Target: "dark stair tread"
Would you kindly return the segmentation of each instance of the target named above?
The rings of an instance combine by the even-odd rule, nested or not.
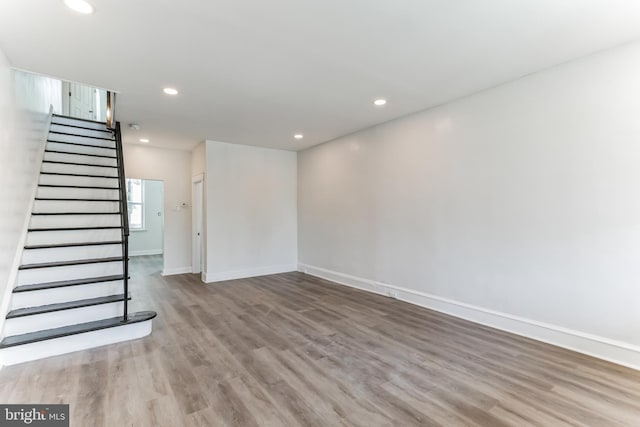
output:
[[[96,258],[90,259],[86,259],[63,261],[49,262],[45,263],[29,264],[24,264],[19,266],[18,270],[26,270],[39,268],[60,267],[65,266],[80,265],[123,261],[123,257],[118,257]]]
[[[121,226],[93,226],[89,227],[65,227],[43,228],[30,228],[26,231],[31,232],[36,232],[57,231],[62,231],[85,230],[109,229],[119,229],[124,228]]]
[[[78,143],[74,142],[62,141],[57,141],[49,139],[47,139],[47,142],[61,144],[65,144],[70,145],[87,147],[92,148],[97,148],[114,150],[117,148],[113,147],[97,146],[97,145]]]
[[[72,162],[57,161],[47,160],[43,160],[42,164],[43,163],[58,164],[72,165],[79,166],[99,167],[110,168],[118,168],[118,166],[107,165],[93,164],[84,163]]]
[[[16,318],[47,313],[65,310],[92,306],[111,303],[124,301],[124,294],[116,294],[116,295],[71,301],[40,306],[22,308],[9,311],[6,317],[8,319]],[[128,296],[127,300],[131,300],[131,296]]]
[[[32,212],[32,215],[40,216],[61,215],[119,215],[122,213],[120,212]]]
[[[113,141],[116,140],[112,137],[108,138],[102,137],[85,135],[69,133],[62,132],[56,131],[49,131],[49,134],[63,135],[68,136],[78,137],[94,139]]]
[[[82,153],[74,152],[69,152],[56,150],[52,150],[46,149],[45,152],[46,153],[62,154],[69,155],[83,156],[92,157],[102,158],[113,159],[117,159],[117,157],[97,154]]]
[[[99,178],[115,179],[119,179],[119,177],[115,176],[104,175],[84,174],[65,173],[59,172],[40,172],[40,175],[66,176],[80,177]]]
[[[72,247],[93,246],[122,244],[122,241],[101,241],[97,242],[78,242],[70,243],[50,244],[32,245],[28,245],[24,246],[24,250],[44,249],[61,248]]]
[[[108,276],[103,276],[90,278],[70,280],[43,283],[23,285],[15,287],[12,292],[16,293],[34,291],[80,285],[91,284],[113,281],[122,280],[124,279],[124,275],[112,275]]]
[[[53,117],[61,118],[66,119],[77,121],[87,122],[92,123],[99,124],[106,127],[106,122],[97,121],[88,119],[79,118],[68,116],[57,114],[52,114]],[[53,119],[51,124],[58,124],[60,123],[53,122]]]
[[[103,132],[112,133],[112,131],[107,129],[99,129],[88,127],[80,126],[72,124],[64,123],[60,123],[52,122],[51,125],[63,126],[76,128],[79,129],[87,130],[99,132]]]
[[[84,323],[28,333],[24,334],[5,337],[0,343],[0,348],[4,348],[32,343],[57,338],[114,327],[138,323],[152,319],[156,317],[156,313],[152,311],[145,311],[129,314],[127,321],[123,321],[123,316]]]
[[[91,186],[81,186],[73,185],[51,184],[38,184],[39,187],[54,188],[77,188],[96,189],[115,190],[119,190],[119,188],[117,187],[113,187]]]
[[[86,201],[107,202],[120,202],[120,200],[118,199],[105,199],[83,198],[48,198],[36,197],[35,200],[44,201]]]

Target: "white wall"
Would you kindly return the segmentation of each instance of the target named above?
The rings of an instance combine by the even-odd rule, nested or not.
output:
[[[36,185],[49,122],[49,111],[51,104],[59,107],[60,97],[60,82],[49,78],[11,70],[4,54],[0,50],[0,185],[2,189],[0,193],[0,299],[0,319],[4,319],[11,291],[14,285],[16,271],[19,261]]]
[[[155,180],[144,180],[144,230],[131,230],[129,242],[129,252],[130,256],[147,255],[163,254],[163,182]]]
[[[206,278],[208,282],[296,270],[297,260],[297,237],[296,152],[285,151],[210,141],[206,141],[206,217],[207,247]]]
[[[164,181],[164,242],[163,255],[164,263],[163,274],[177,274],[191,272],[191,212],[190,208],[191,194],[191,153],[187,151],[164,149],[138,145],[124,144],[125,173],[128,178],[138,178]],[[179,206],[181,202],[186,202],[189,207],[185,208]]]
[[[28,111],[40,113],[48,113],[51,106],[57,114],[61,114],[62,110],[62,82],[57,79],[47,77],[42,75],[18,71],[13,71],[14,85],[14,91],[16,94],[15,103],[17,108],[24,111]]]
[[[393,296],[640,368],[640,44],[633,44],[560,66],[451,103],[344,137],[299,153],[299,256],[301,270]]]
[[[191,153],[191,166],[192,176],[205,173],[206,165],[206,143],[202,142],[193,149]]]

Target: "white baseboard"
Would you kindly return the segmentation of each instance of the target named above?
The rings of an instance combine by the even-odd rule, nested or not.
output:
[[[512,315],[409,289],[395,286],[301,263],[297,266],[299,271],[337,283],[370,292],[391,297],[406,302],[474,322],[571,350],[634,369],[640,370],[640,347],[627,343],[591,334]]]
[[[159,255],[163,254],[163,250],[162,249],[158,249],[156,250],[151,250],[131,251],[129,252],[129,256],[140,256],[155,255]]]
[[[249,269],[224,272],[213,272],[215,273],[208,272],[204,274],[205,283],[212,283],[222,281],[232,280],[266,275],[283,273],[297,271],[297,264],[289,264],[287,265],[271,266]]]
[[[163,269],[161,273],[162,276],[167,276],[180,274],[184,274],[191,273],[192,271],[192,267],[190,266],[185,266],[187,267],[182,267],[166,269]]]

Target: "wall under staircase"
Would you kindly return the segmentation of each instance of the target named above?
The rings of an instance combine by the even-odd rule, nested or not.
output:
[[[126,255],[124,244],[126,221],[126,205],[124,185],[124,169],[122,165],[122,146],[119,136],[102,123],[53,115],[48,138],[16,286],[13,290],[0,344],[0,363],[7,365],[142,337],[151,333],[151,320],[157,314],[148,311],[123,315],[129,296],[125,295]]]

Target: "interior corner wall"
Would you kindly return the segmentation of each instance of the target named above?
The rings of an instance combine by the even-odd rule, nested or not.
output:
[[[202,142],[191,150],[191,172],[193,176],[200,174],[204,174],[206,169],[206,142]]]
[[[201,273],[201,277],[205,277],[207,269],[207,237],[206,204],[207,197],[206,188],[206,142],[204,141],[193,148],[191,154],[191,164],[192,186],[194,178],[200,175],[204,178],[202,182],[202,216],[201,243],[201,265],[202,269]],[[196,239],[192,239],[192,258],[196,252],[198,243]],[[195,226],[197,219],[196,213],[192,211],[192,227]],[[192,264],[198,261],[192,260]],[[194,197],[192,193],[192,204]],[[192,229],[192,234],[195,230]]]
[[[205,214],[206,230],[206,264],[205,281],[212,282],[297,270],[297,156],[296,152],[210,141],[206,141],[206,210]]]
[[[630,366],[640,368],[640,88],[640,43],[620,47],[543,71],[457,101],[346,136],[298,153],[299,243],[300,270],[570,348]]]
[[[38,177],[48,128],[49,109],[62,99],[60,82],[54,79],[12,70],[2,51],[0,51],[0,153],[0,185],[2,189],[0,193],[0,299],[0,317],[4,318],[8,302],[21,252],[20,243],[24,237]]]
[[[124,144],[124,151],[125,171],[127,178],[137,178],[164,181],[164,238],[163,257],[164,265],[162,273],[166,275],[187,273],[191,272],[191,153],[187,151],[167,149],[131,144]],[[186,207],[181,206],[182,202],[187,203]]]

